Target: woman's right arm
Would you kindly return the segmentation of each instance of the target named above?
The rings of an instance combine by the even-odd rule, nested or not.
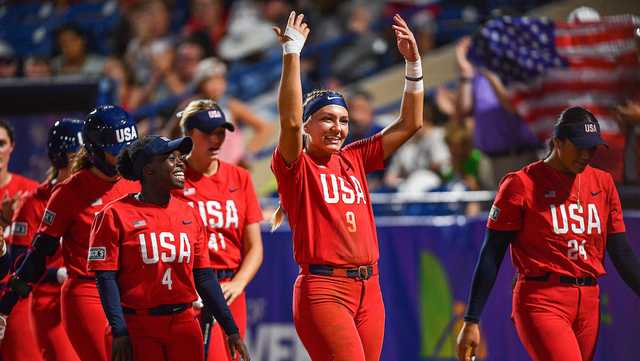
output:
[[[303,20],[304,14],[297,14],[293,10],[289,17],[285,31],[275,27],[273,28],[283,46],[283,65],[278,98],[278,107],[281,131],[279,138],[278,150],[288,164],[295,162],[301,153],[303,145],[302,138],[302,89],[300,75],[300,53],[310,30]]]

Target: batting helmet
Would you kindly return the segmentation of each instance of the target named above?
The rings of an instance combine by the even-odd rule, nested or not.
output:
[[[64,168],[69,164],[68,153],[73,153],[77,152],[82,144],[82,140],[83,120],[68,118],[64,118],[56,122],[49,130],[48,143],[48,155],[52,165],[56,168]]]
[[[117,156],[120,151],[138,138],[135,122],[125,110],[115,105],[102,105],[91,111],[86,118],[83,130],[83,134],[84,146],[91,156],[93,164],[107,175],[111,176],[116,174],[115,167],[107,163],[105,157],[105,153]]]

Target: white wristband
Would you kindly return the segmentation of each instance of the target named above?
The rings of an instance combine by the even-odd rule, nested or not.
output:
[[[406,61],[405,66],[405,83],[404,92],[408,92],[415,93],[424,91],[422,68],[421,58],[416,61],[412,62]]]
[[[284,35],[290,39],[282,45],[283,50],[283,54],[300,54],[306,40],[303,34],[291,27],[287,26]]]

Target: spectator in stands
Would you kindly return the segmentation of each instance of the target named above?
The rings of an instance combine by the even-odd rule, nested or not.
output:
[[[463,190],[476,191],[482,189],[486,189],[488,182],[492,183],[492,174],[486,171],[491,169],[486,157],[477,149],[473,145],[473,133],[467,126],[453,122],[449,124],[446,131],[445,140],[451,156],[451,166],[448,172],[443,173],[443,178],[446,184],[447,190]],[[467,204],[465,213],[468,215],[476,215],[480,210],[480,204],[473,202]]]
[[[270,140],[273,128],[269,122],[257,115],[248,105],[237,99],[226,94],[227,81],[226,77],[226,65],[216,58],[206,58],[198,64],[194,81],[195,95],[179,107],[183,108],[192,99],[210,99],[216,102],[224,111],[227,121],[235,125],[237,130],[228,133],[219,154],[218,158],[231,164],[248,166],[255,153],[262,149]],[[180,135],[180,129],[175,118],[167,126],[167,132],[172,136]],[[246,130],[241,129],[244,125],[250,127],[253,134],[251,140],[245,140]]]
[[[192,0],[190,10],[191,15],[187,21],[183,29],[185,34],[192,37],[205,39],[207,43],[206,48],[213,50],[214,54],[206,54],[210,56],[214,55],[219,43],[226,31],[227,23],[227,15],[222,0]]]
[[[1,40],[0,41],[0,78],[15,77],[17,74],[17,60],[14,53],[13,48],[7,43]]]
[[[182,84],[182,89],[185,90],[194,79],[198,64],[204,58],[205,52],[200,42],[192,38],[188,38],[181,42],[177,49],[175,65],[175,68],[178,79]]]
[[[488,157],[494,173],[491,188],[496,189],[499,181],[507,172],[519,169],[523,166],[538,159],[537,152],[541,145],[521,118],[516,115],[513,106],[509,103],[504,86],[496,75],[481,69],[477,69],[467,60],[467,55],[471,42],[470,37],[465,37],[457,44],[456,51],[457,66],[460,72],[459,91],[457,110],[458,119],[463,119],[471,115],[475,123],[473,127],[474,131],[473,138],[475,147],[482,151]]]
[[[54,73],[57,75],[92,75],[97,76],[102,73],[104,65],[104,59],[99,56],[90,54],[87,45],[87,39],[81,28],[73,24],[67,24],[57,29],[55,38],[60,55],[54,58],[51,65]]]
[[[230,12],[227,32],[220,42],[217,49],[220,58],[228,62],[235,61],[240,61],[252,63],[261,60],[269,49],[276,48],[278,44],[276,39],[270,34],[273,24],[267,21],[263,16],[260,5],[256,2],[243,0],[245,1],[234,1]]]
[[[619,115],[619,124],[623,133],[626,134],[625,153],[625,165],[624,174],[626,183],[637,183],[640,178],[640,143],[638,138],[640,129],[640,91],[635,94],[630,94],[629,99],[624,105],[617,106],[617,110]],[[636,55],[640,61],[640,27],[637,27],[634,32],[634,36],[636,47]]]
[[[426,192],[442,186],[442,174],[450,169],[450,155],[445,140],[445,130],[443,125],[448,120],[442,113],[436,103],[436,96],[427,96],[425,100],[425,104],[423,116],[423,127],[407,142],[398,150],[388,167],[384,179],[385,186],[400,192]]]
[[[37,56],[30,56],[24,61],[23,68],[24,76],[31,79],[36,78],[46,78],[52,76],[53,73],[49,58],[45,57]]]
[[[372,95],[368,92],[364,90],[356,90],[349,96],[348,101],[349,110],[350,114],[349,133],[344,143],[345,146],[355,141],[372,136],[382,130],[382,127],[375,123],[373,106],[372,105]]]
[[[158,0],[142,1],[132,8],[130,22],[133,28],[133,38],[129,41],[125,55],[126,62],[133,72],[135,79],[137,85],[146,85],[150,82],[154,71],[163,70],[172,65],[172,52],[173,40],[169,33],[170,18],[167,6],[163,1]]]
[[[122,59],[115,57],[111,57],[106,60],[104,71],[104,75],[113,80],[116,86],[116,99],[117,105],[119,105],[126,110],[129,111],[135,110],[142,102],[142,92],[140,88],[135,85],[134,77],[131,71],[127,66]]]
[[[371,26],[376,14],[370,3],[355,1],[352,5],[349,15],[347,32],[351,37],[349,43],[339,49],[335,55],[332,62],[332,75],[335,79],[339,79],[345,84],[370,74],[374,71],[379,68],[384,54],[386,54],[389,47],[388,43],[378,34],[374,32]]]

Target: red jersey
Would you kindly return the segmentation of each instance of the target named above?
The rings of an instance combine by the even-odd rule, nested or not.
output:
[[[87,270],[87,257],[89,245],[89,235],[94,216],[98,212],[108,203],[127,194],[137,192],[141,189],[139,183],[121,179],[115,182],[106,181],[100,178],[87,168],[76,173],[54,188],[43,215],[40,227],[38,231],[57,238],[63,236],[62,251],[65,265],[70,276],[91,276]]]
[[[245,229],[247,225],[260,222],[263,218],[262,213],[249,172],[244,169],[219,160],[219,166],[217,172],[211,176],[206,176],[197,172],[187,165],[185,175],[185,184],[183,189],[174,191],[173,195],[184,200],[198,211],[208,234],[208,244],[211,267],[218,269],[237,269],[241,264],[243,257]]]
[[[35,181],[17,174],[11,172],[11,178],[9,182],[5,185],[0,188],[0,199],[4,198],[6,195],[11,197],[19,191],[32,191],[38,188],[38,183]]]
[[[172,197],[166,206],[160,206],[139,201],[131,194],[111,203],[98,213],[92,226],[88,267],[92,271],[119,271],[118,282],[122,306],[139,309],[155,307],[164,304],[191,303],[197,299],[192,269],[209,267],[209,259],[206,250],[206,233],[194,209],[181,200]]]
[[[514,264],[521,275],[540,275],[549,272],[576,277],[592,276],[597,277],[606,274],[603,263],[606,247],[607,235],[625,232],[620,201],[612,178],[610,174],[589,166],[581,173],[574,176],[558,171],[542,161],[537,161],[516,172],[508,174],[502,181],[497,195],[489,215],[488,228],[500,231],[518,231],[516,239],[511,245],[511,253]]]
[[[372,137],[351,144],[331,156],[327,162],[315,159],[303,151],[295,162],[287,166],[277,147],[274,152],[271,166],[276,178],[282,207],[286,211],[293,235],[295,260],[300,264],[328,264],[338,266],[357,266],[375,263],[379,257],[378,244],[373,212],[365,174],[384,168],[384,157],[381,134]]]

